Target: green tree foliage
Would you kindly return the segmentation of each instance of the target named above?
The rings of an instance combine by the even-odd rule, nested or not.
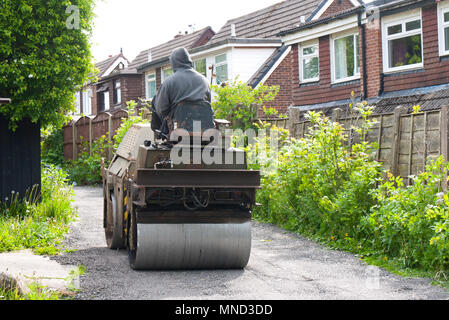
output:
[[[0,108],[0,113],[10,119],[10,125],[13,130],[22,118],[27,117],[31,118],[33,122],[40,122],[44,127],[49,124],[62,124],[66,114],[74,108],[74,91],[84,83],[93,70],[89,39],[92,29],[92,25],[94,0],[1,0],[0,5],[0,96],[12,98],[12,104]],[[79,21],[77,15],[79,11]]]
[[[253,123],[257,118],[259,109],[263,108],[265,103],[275,100],[280,88],[276,86],[269,87],[262,84],[254,89],[249,86],[245,83],[236,80],[224,86],[214,86],[213,89],[216,94],[212,104],[217,119],[226,119],[232,123],[233,128],[246,129],[254,127]]]

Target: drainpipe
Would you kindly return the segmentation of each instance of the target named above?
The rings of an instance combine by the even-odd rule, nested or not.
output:
[[[367,79],[367,75],[366,54],[366,25],[362,23],[362,11],[358,11],[358,26],[361,30],[361,38],[362,46],[361,50],[362,54],[363,77],[363,87],[362,100],[367,99],[368,94]]]

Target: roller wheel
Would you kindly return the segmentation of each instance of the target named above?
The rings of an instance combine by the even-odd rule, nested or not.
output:
[[[137,253],[137,229],[136,214],[134,206],[132,212],[129,213],[128,226],[128,251],[129,261],[131,268],[135,270],[135,265]]]
[[[108,248],[115,250],[124,248],[125,244],[123,236],[123,230],[121,230],[119,223],[119,216],[117,212],[117,202],[114,194],[111,192],[111,200],[108,204],[106,222],[105,235]]]

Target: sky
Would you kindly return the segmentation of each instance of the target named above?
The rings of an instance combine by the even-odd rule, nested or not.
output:
[[[142,51],[168,41],[181,31],[192,31],[189,25],[194,25],[195,31],[210,25],[216,33],[227,21],[280,2],[282,0],[224,0],[220,1],[212,0],[157,0],[97,0],[95,11],[96,16],[92,40],[92,51],[96,62],[107,59],[109,55],[119,54],[121,47],[125,56],[131,61]]]

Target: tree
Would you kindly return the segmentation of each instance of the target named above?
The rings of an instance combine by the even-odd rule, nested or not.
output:
[[[11,97],[12,104],[0,108],[0,115],[8,118],[10,128],[14,130],[22,119],[29,118],[35,123],[39,123],[44,127],[50,124],[61,125],[69,112],[74,110],[74,92],[83,85],[94,70],[89,40],[92,28],[94,0],[0,0],[0,96]]]

